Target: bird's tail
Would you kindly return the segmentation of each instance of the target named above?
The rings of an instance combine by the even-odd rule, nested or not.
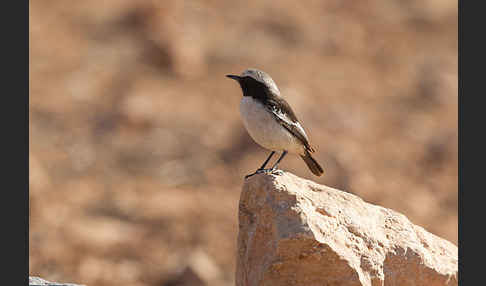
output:
[[[318,163],[311,155],[308,150],[305,150],[304,154],[299,156],[301,156],[301,157],[314,175],[319,176],[320,176],[323,174],[323,170],[321,166]]]

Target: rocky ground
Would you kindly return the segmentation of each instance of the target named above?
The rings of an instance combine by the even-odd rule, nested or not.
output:
[[[323,177],[314,177],[297,156],[287,156],[280,167],[302,177],[358,195],[368,202],[398,211],[430,232],[457,244],[457,107],[458,94],[457,77],[457,1],[308,1],[298,4],[294,1],[196,1],[135,1],[121,0],[64,2],[59,0],[43,1],[30,0],[30,16],[30,104],[30,205],[29,274],[50,280],[100,286],[119,285],[181,285],[185,279],[208,285],[234,285],[238,206],[243,177],[261,164],[268,153],[251,141],[239,119],[238,108],[241,92],[237,84],[223,76],[229,73],[239,73],[248,67],[260,68],[271,75],[305,127],[325,172]]]

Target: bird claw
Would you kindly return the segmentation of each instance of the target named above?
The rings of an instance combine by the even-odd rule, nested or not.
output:
[[[254,172],[254,173],[246,175],[245,178],[246,179],[256,174],[264,173],[268,171],[267,169],[259,169]]]
[[[283,175],[284,173],[285,172],[279,169],[272,169],[271,172],[272,174],[279,175]]]
[[[267,173],[271,171],[270,169],[260,169],[256,171],[255,174]]]
[[[246,179],[256,174],[261,174],[263,173],[268,174],[283,175],[284,172],[281,170],[274,168],[270,169],[259,169],[254,172],[254,173],[246,175],[245,178]]]

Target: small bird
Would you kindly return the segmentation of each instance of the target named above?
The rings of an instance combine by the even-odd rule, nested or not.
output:
[[[304,130],[287,101],[281,96],[278,87],[268,74],[258,69],[246,69],[240,76],[236,75],[225,75],[238,82],[242,90],[243,94],[240,104],[240,112],[242,120],[248,132],[254,141],[263,147],[271,151],[271,153],[260,168],[253,173],[245,176],[247,178],[255,174],[276,171],[278,165],[287,153],[299,154],[314,175],[319,176],[323,174],[323,169],[310,154],[315,152],[314,148],[310,145],[309,140]],[[278,150],[283,152],[271,169],[264,169],[271,158]]]

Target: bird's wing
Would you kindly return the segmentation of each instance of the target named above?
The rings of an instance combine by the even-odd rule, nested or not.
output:
[[[284,128],[285,128],[292,134],[299,139],[308,151],[312,152],[316,151],[310,146],[308,138],[303,128],[299,122],[293,111],[290,106],[283,98],[279,97],[275,97],[267,100],[268,104],[268,108],[270,112],[274,115],[275,119],[281,123]]]

